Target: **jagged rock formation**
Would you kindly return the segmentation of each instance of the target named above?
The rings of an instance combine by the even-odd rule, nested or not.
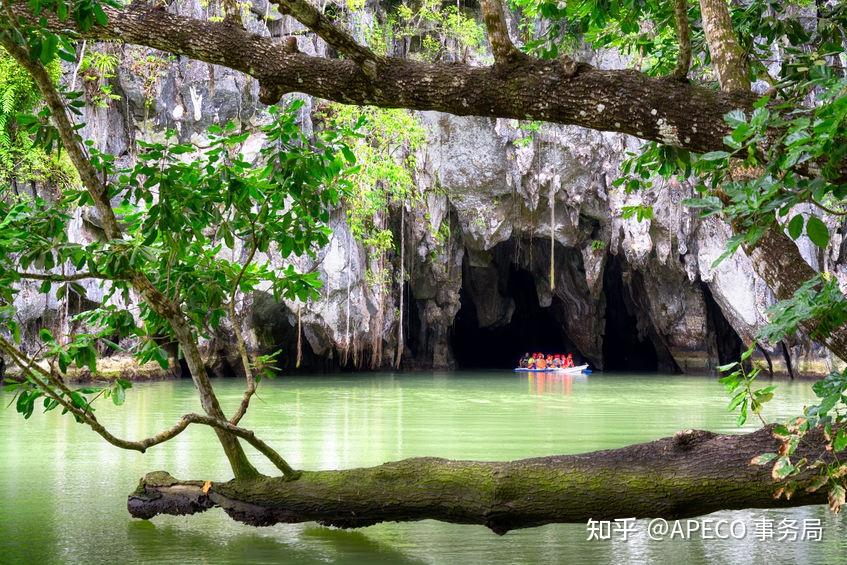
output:
[[[510,120],[461,117],[427,112],[419,115],[429,138],[417,157],[416,183],[422,197],[405,207],[403,281],[395,282],[389,295],[377,291],[368,279],[369,257],[350,231],[344,209],[335,210],[331,217],[332,241],[315,259],[324,284],[319,301],[277,303],[261,292],[243,305],[246,333],[255,349],[284,349],[283,367],[291,369],[298,339],[302,341],[303,367],[314,370],[351,366],[391,367],[397,350],[400,298],[403,292],[403,368],[445,368],[486,364],[505,366],[523,350],[543,348],[570,349],[599,368],[703,372],[737,355],[762,323],[773,297],[742,251],[712,269],[729,236],[729,229],[717,219],[700,220],[680,203],[693,192],[681,182],[645,194],[628,194],[612,186],[625,152],[638,147],[636,139],[568,126],[544,125],[529,139],[523,125]],[[249,127],[268,119],[258,99],[258,84],[231,70],[137,48],[108,46],[121,61],[111,83],[121,98],[103,107],[87,107],[83,134],[125,163],[131,162],[135,139],[159,137],[165,129],[175,129],[182,139],[200,139],[210,123],[232,120]],[[776,372],[784,372],[789,359],[795,372],[824,373],[832,363],[825,350],[803,339],[787,344],[761,344]],[[252,31],[275,36],[294,35],[302,52],[323,54],[328,48],[291,19],[255,0],[247,24]],[[40,325],[67,323],[63,304],[34,292],[20,295],[31,336]],[[836,229],[826,254],[805,243],[804,255],[812,266],[828,269],[847,282],[847,244]],[[237,366],[225,332],[206,345],[218,372],[227,373]],[[622,206],[651,202],[656,217],[642,223],[621,217]],[[199,17],[208,9],[195,0],[177,1],[176,9]],[[309,132],[317,102],[307,98],[300,119]],[[103,291],[91,284],[77,302],[99,302]],[[264,140],[255,134],[245,142],[244,153],[254,155]],[[80,217],[78,238],[91,237],[95,228]],[[390,225],[399,237],[400,209],[393,210]],[[395,281],[399,281],[399,253],[390,258]],[[605,67],[616,64],[613,55],[603,54]],[[315,267],[305,259],[300,268]]]

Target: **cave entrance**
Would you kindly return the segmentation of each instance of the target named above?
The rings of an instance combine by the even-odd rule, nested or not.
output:
[[[701,282],[701,286],[706,307],[707,321],[707,326],[714,339],[714,350],[712,354],[717,357],[718,364],[723,365],[738,360],[744,349],[743,341],[724,315],[722,310],[716,301],[707,283]]]
[[[610,254],[605,267],[603,284],[606,302],[605,311],[605,330],[603,344],[603,353],[604,371],[655,372],[659,370],[659,359],[654,342],[645,330],[639,331],[636,305],[633,300],[632,290],[634,281],[624,282],[625,271],[622,258]]]
[[[252,324],[256,329],[261,353],[266,354],[274,352],[280,352],[274,364],[281,374],[301,374],[344,371],[349,369],[340,366],[337,359],[332,355],[319,355],[313,351],[304,333],[301,342],[301,360],[300,367],[296,367],[298,334],[296,323],[296,315],[282,301],[278,302],[269,294],[262,292],[256,292],[253,297]]]
[[[527,271],[510,267],[489,290],[478,289],[471,293],[464,282],[460,292],[460,309],[456,316],[452,330],[452,348],[457,367],[461,369],[480,368],[492,368],[503,369],[515,367],[523,354],[527,352],[576,352],[576,348],[567,338],[561,323],[557,321],[553,307],[540,307],[533,275]],[[502,323],[480,328],[480,316],[473,295],[482,291],[499,293],[507,311]],[[466,271],[464,280],[468,280]]]

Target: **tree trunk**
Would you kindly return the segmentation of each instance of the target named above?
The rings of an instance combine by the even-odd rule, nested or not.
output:
[[[501,535],[509,530],[546,524],[601,519],[657,517],[672,519],[700,515],[723,509],[783,507],[824,503],[828,494],[823,489],[809,494],[802,489],[815,477],[809,473],[793,479],[798,485],[794,497],[775,499],[772,493],[784,483],[771,479],[771,466],[750,465],[750,460],[761,453],[777,451],[779,443],[772,435],[772,426],[745,435],[718,435],[708,432],[690,430],[652,442],[585,454],[547,457],[505,462],[456,461],[433,458],[408,459],[368,468],[306,472],[296,481],[265,477],[221,483],[176,480],[165,472],[148,473],[128,499],[128,511],[135,517],[148,519],[159,514],[191,514],[220,506],[235,520],[255,525],[312,521],[340,527],[362,527],[385,521],[410,521],[433,519],[462,524],[483,524]],[[820,431],[808,433],[795,453],[795,457],[828,457]]]

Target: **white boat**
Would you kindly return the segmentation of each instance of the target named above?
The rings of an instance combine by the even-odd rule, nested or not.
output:
[[[557,368],[553,367],[541,369],[517,368],[516,367],[515,372],[542,373],[571,374],[581,374],[587,371],[588,367],[588,364],[581,365],[567,368]]]

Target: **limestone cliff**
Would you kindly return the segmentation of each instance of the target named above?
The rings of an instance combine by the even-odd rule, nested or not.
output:
[[[415,177],[419,198],[389,211],[396,242],[404,241],[402,270],[399,249],[389,257],[393,281],[390,292],[378,292],[367,276],[370,260],[366,249],[354,238],[342,207],[331,214],[332,242],[315,259],[324,284],[320,299],[309,303],[278,302],[259,292],[243,305],[250,340],[255,349],[285,349],[284,367],[291,368],[299,335],[305,369],[333,369],[342,366],[391,367],[402,335],[401,368],[442,368],[504,362],[518,350],[545,346],[571,349],[598,368],[706,372],[734,357],[762,323],[773,296],[742,252],[712,268],[730,234],[727,226],[713,218],[702,220],[680,203],[693,192],[685,183],[672,183],[649,192],[628,195],[612,185],[625,152],[638,149],[638,139],[568,126],[542,125],[531,133],[519,122],[426,113],[417,115],[427,132],[427,142],[417,153]],[[268,120],[254,81],[230,70],[133,47],[89,46],[113,53],[121,63],[109,82],[120,99],[86,107],[84,134],[126,164],[132,161],[134,140],[160,137],[165,129],[175,129],[181,138],[200,140],[211,123],[233,120],[249,129]],[[788,359],[795,372],[824,373],[832,363],[825,350],[803,338],[791,343],[761,344],[776,372],[785,372]],[[255,2],[246,24],[255,32],[276,36],[295,35],[300,51],[324,53],[327,47],[288,18],[277,15],[261,2]],[[30,332],[40,325],[67,323],[68,306],[34,291],[20,295]],[[839,229],[825,254],[803,241],[804,256],[813,267],[829,269],[847,282],[847,248]],[[206,345],[220,373],[237,366],[225,331]],[[656,216],[643,222],[621,218],[624,205],[652,203]],[[307,98],[300,117],[303,129],[311,132],[318,102]],[[209,10],[194,0],[180,0],[171,7],[198,16]],[[72,309],[99,302],[103,292],[94,284]],[[244,142],[244,153],[255,153],[264,141],[257,133]],[[80,213],[75,238],[91,237],[91,226]],[[605,66],[620,64],[613,55],[603,54]]]

